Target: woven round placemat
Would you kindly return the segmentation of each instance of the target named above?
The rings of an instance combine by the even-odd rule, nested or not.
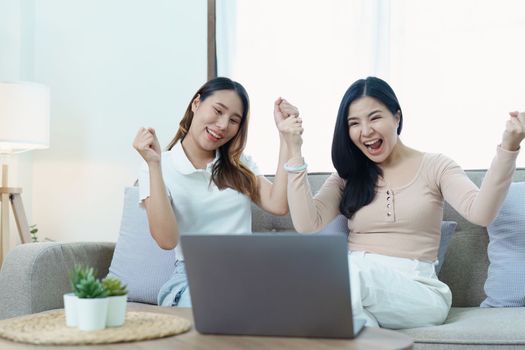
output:
[[[128,342],[167,337],[188,331],[191,327],[190,321],[180,317],[172,315],[147,312],[127,312],[124,326],[94,331],[82,331],[77,328],[66,327],[63,309],[54,311],[36,314],[0,321],[0,336],[14,341],[33,344],[60,345],[103,344],[122,342]]]

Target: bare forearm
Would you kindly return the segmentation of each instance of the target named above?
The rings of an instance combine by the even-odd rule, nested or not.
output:
[[[282,136],[280,134],[280,143],[279,158],[275,176],[274,181],[271,192],[271,199],[272,203],[275,203],[275,208],[278,214],[284,215],[288,213],[287,188],[287,173],[284,169],[284,165],[289,158],[289,154],[287,146]]]
[[[288,155],[287,153],[287,158],[285,162],[285,163],[290,160],[293,159],[298,159],[303,157],[302,154],[302,149],[301,144],[296,144],[295,143],[287,145]]]
[[[164,249],[173,249],[177,244],[179,234],[175,215],[171,206],[163,179],[161,170],[160,163],[149,166],[150,184],[150,195],[145,201],[145,205],[147,212],[148,220],[151,234],[159,246]]]
[[[263,208],[274,214],[281,215],[287,214],[289,210],[288,208],[287,189],[288,176],[287,172],[284,168],[285,163],[293,156],[291,145],[298,146],[300,154],[300,145],[302,142],[301,135],[303,131],[302,124],[298,109],[280,96],[275,102],[274,107],[274,117],[279,134],[280,145],[278,166],[277,167],[274,182],[268,190],[267,184],[265,189],[261,187],[265,195],[264,198],[269,205],[265,205],[263,200]],[[295,141],[295,144],[289,140]]]

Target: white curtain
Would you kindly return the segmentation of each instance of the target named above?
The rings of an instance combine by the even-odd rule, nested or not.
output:
[[[217,58],[217,71],[219,76],[223,76],[232,77],[232,69],[235,65],[236,49],[236,34],[237,4],[237,0],[216,0],[216,36]]]
[[[451,0],[423,1],[398,0],[391,3],[391,47],[390,80],[396,89],[404,109],[405,119],[404,142],[421,150],[443,153],[453,158],[464,168],[488,168],[501,138],[509,110],[525,110],[525,90],[523,83],[525,76],[525,44],[525,2],[520,0],[483,1],[471,0],[455,1]],[[525,158],[522,154],[518,160],[518,166],[525,166]]]
[[[284,0],[257,0],[243,1],[217,0],[218,73],[239,81],[247,88],[252,102],[251,121],[247,153],[251,154],[264,172],[274,173],[278,151],[278,139],[272,116],[273,102],[280,95],[299,107],[305,128],[303,153],[311,171],[333,171],[330,153],[333,128],[340,100],[350,84],[357,79],[371,75],[378,76],[388,81],[397,93],[404,111],[405,125],[401,136],[406,145],[425,151],[445,153],[465,168],[487,168],[501,137],[508,111],[516,109],[525,110],[525,90],[522,85],[525,72],[523,39],[525,35],[525,2],[518,0],[485,1],[475,0],[452,1],[370,0],[330,0],[324,1]]]

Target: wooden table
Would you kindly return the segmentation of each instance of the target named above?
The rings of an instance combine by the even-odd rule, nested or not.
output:
[[[388,330],[375,328],[365,328],[357,338],[353,340],[323,339],[315,338],[262,337],[246,336],[237,336],[201,335],[193,329],[186,333],[180,335],[154,340],[136,342],[101,345],[71,346],[45,346],[16,343],[0,338],[0,350],[20,350],[37,349],[42,350],[53,349],[68,350],[72,349],[97,350],[147,350],[151,349],[166,350],[189,349],[212,349],[217,350],[248,349],[259,349],[263,350],[278,349],[303,350],[314,349],[320,350],[324,349],[367,350],[373,349],[377,350],[412,349],[412,340],[403,334]],[[129,311],[145,311],[172,314],[186,318],[193,322],[192,310],[188,308],[168,308],[139,304],[129,304]]]

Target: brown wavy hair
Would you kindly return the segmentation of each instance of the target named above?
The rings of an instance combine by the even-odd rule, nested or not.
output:
[[[239,83],[224,77],[219,77],[208,81],[195,93],[190,102],[179,125],[179,129],[174,137],[167,146],[167,150],[171,150],[176,143],[184,138],[190,129],[194,114],[192,110],[192,103],[198,95],[201,102],[210,96],[215,92],[221,90],[230,90],[235,91],[241,100],[243,106],[242,117],[237,134],[230,141],[218,148],[220,156],[212,168],[212,175],[209,183],[213,181],[220,190],[231,188],[250,197],[255,203],[260,203],[260,198],[257,183],[257,179],[253,172],[239,160],[246,145],[249,120],[249,97],[244,87]]]

